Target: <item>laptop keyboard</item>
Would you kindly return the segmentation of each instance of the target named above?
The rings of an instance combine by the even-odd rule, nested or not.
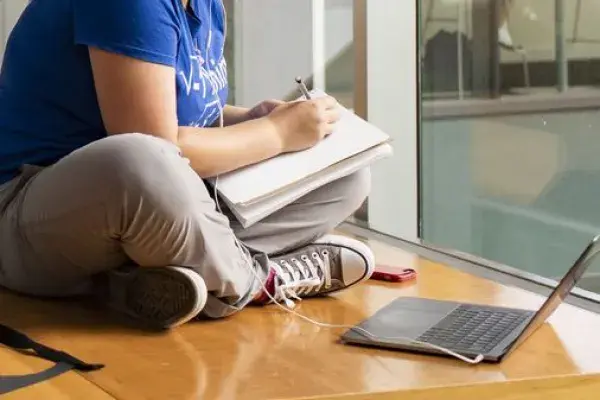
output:
[[[435,345],[458,352],[479,353],[485,354],[490,351],[496,346],[509,334],[526,319],[530,316],[530,312],[524,312],[504,310],[499,310],[469,305],[461,305],[436,325],[420,336],[417,340]]]

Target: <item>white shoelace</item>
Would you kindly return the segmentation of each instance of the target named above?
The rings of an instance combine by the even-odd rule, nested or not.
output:
[[[300,300],[302,296],[318,293],[323,287],[327,288],[331,287],[331,259],[327,250],[323,250],[319,253],[313,252],[310,258],[307,254],[303,254],[300,258],[291,258],[283,259],[278,262],[270,262],[276,276],[274,284],[274,298],[278,301],[283,301],[288,308],[294,308],[295,302],[291,299]]]

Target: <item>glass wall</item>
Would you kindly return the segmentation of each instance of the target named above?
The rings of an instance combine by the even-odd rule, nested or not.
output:
[[[341,104],[350,109],[354,107],[355,69],[354,23],[353,0],[323,0],[324,20],[324,42],[325,66],[324,87],[326,91],[337,99]]]
[[[595,17],[600,11],[600,2],[587,0],[419,0],[422,109],[420,143],[421,237],[428,243],[475,255],[549,278],[560,277],[591,238],[600,232],[600,56],[600,28]],[[600,292],[600,268],[592,267],[582,286]]]

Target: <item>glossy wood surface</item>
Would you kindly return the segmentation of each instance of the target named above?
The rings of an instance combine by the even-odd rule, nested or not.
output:
[[[33,399],[64,400],[74,400],[78,399],[95,400],[110,400],[115,399],[98,387],[79,375],[73,372],[69,372],[49,381],[43,382],[36,385],[6,394],[0,396],[1,400],[29,400]],[[25,356],[0,347],[0,376],[21,375],[37,373],[51,367],[51,363]]]
[[[466,398],[460,387],[481,390],[480,395],[487,398],[491,387],[526,389],[535,396],[562,381],[561,390],[599,390],[600,356],[600,316],[568,305],[562,305],[553,317],[511,356],[499,365],[467,365],[454,359],[348,346],[337,343],[343,328],[332,329],[314,326],[273,306],[248,309],[226,320],[195,322],[165,333],[151,333],[140,330],[97,309],[72,302],[51,302],[22,298],[4,293],[0,295],[1,320],[50,345],[61,348],[89,362],[106,363],[105,370],[82,375],[114,397],[121,399],[283,399],[313,397],[334,398],[376,398],[374,393],[381,393],[382,398],[424,399],[445,398]],[[331,298],[303,301],[296,311],[313,319],[330,324],[356,324],[399,296],[414,296],[528,308],[537,308],[544,298],[525,291],[500,285],[371,241],[379,262],[418,269],[418,281],[401,284],[367,283]],[[446,397],[439,387],[456,386],[455,397]],[[28,365],[35,361],[23,358],[18,361]],[[425,388],[431,397],[423,395]],[[527,388],[520,381],[529,382]]]
[[[600,380],[597,376],[581,375],[579,376],[569,376],[553,377],[546,379],[516,380],[504,382],[497,382],[478,384],[471,384],[456,386],[424,388],[395,391],[373,394],[361,394],[319,397],[319,400],[440,400],[596,400],[600,391]]]

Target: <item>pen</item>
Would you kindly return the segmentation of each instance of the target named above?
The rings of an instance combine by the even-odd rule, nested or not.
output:
[[[299,89],[302,94],[307,100],[311,100],[311,97],[301,77],[296,77],[295,80],[297,84]]]

